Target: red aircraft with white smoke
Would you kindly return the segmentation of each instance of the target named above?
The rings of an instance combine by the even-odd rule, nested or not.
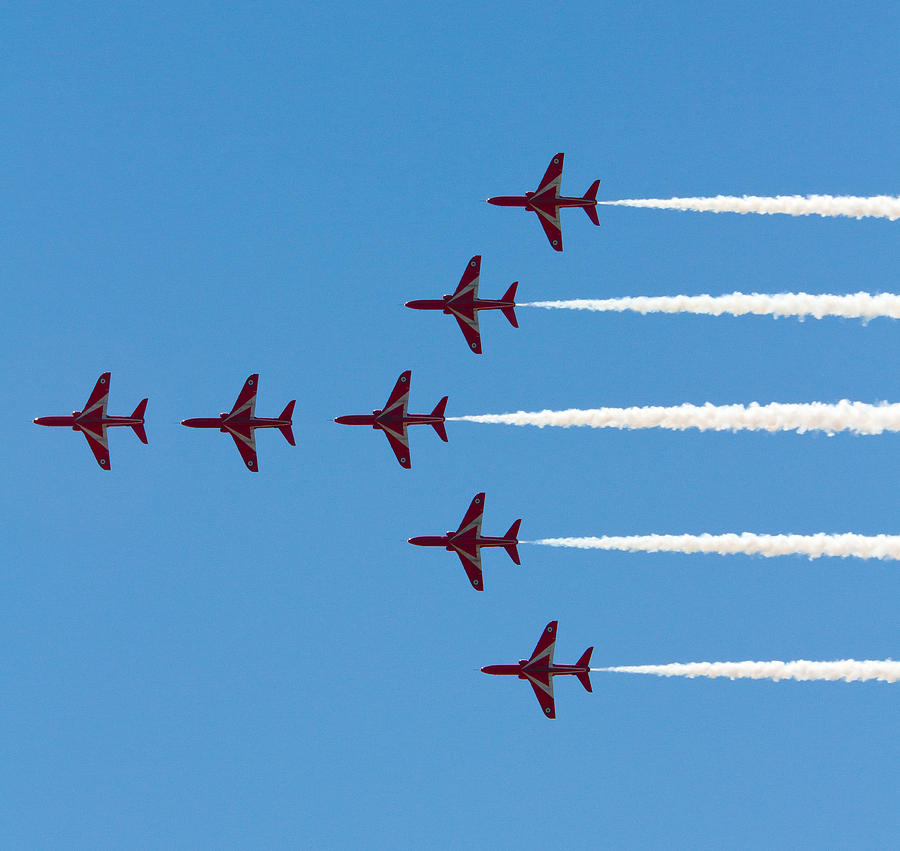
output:
[[[68,427],[83,433],[100,467],[106,470],[110,469],[110,458],[106,431],[107,427],[124,426],[131,427],[137,436],[144,444],[148,443],[144,427],[144,416],[148,399],[142,399],[130,417],[119,417],[106,415],[110,380],[110,372],[105,372],[99,378],[82,411],[73,411],[71,416],[58,416],[40,417],[33,420],[35,424],[54,427]]]
[[[521,660],[515,665],[491,665],[481,668],[482,672],[495,675],[513,675],[530,683],[546,717],[555,718],[555,704],[553,692],[553,677],[561,675],[575,675],[588,693],[593,691],[589,677],[590,667],[590,659],[593,647],[589,647],[575,665],[554,664],[553,659],[557,634],[557,623],[554,619],[546,626],[529,660]]]
[[[471,258],[455,292],[444,295],[442,300],[433,299],[407,301],[405,307],[421,310],[440,310],[445,314],[454,316],[471,350],[477,354],[482,354],[481,339],[478,318],[478,310],[501,310],[512,326],[517,328],[518,324],[514,309],[517,282],[512,283],[500,300],[479,299],[478,294],[481,260],[481,256],[477,255]]]
[[[516,520],[503,537],[490,537],[481,535],[481,526],[484,508],[485,493],[481,492],[474,497],[457,531],[449,531],[443,536],[421,536],[408,539],[409,544],[430,547],[443,547],[448,551],[457,553],[472,585],[476,590],[483,591],[483,583],[480,550],[485,547],[503,547],[516,565],[520,564],[517,548],[517,537],[521,519]]]
[[[258,374],[252,374],[246,381],[231,411],[214,418],[194,418],[182,420],[182,425],[194,428],[214,428],[231,435],[240,454],[247,468],[254,472],[258,471],[258,464],[254,430],[260,428],[278,428],[289,444],[295,446],[295,441],[292,431],[292,416],[295,400],[289,402],[278,418],[259,418],[255,416],[255,407],[258,384]]]
[[[537,190],[533,192],[526,192],[524,196],[497,196],[486,199],[488,203],[499,206],[521,207],[536,214],[552,247],[558,252],[563,250],[559,212],[562,207],[582,207],[595,225],[600,225],[596,209],[597,203],[596,196],[600,180],[595,180],[583,197],[568,197],[559,195],[564,153],[557,153],[551,161]]]
[[[430,414],[408,414],[407,409],[411,375],[411,371],[407,370],[400,375],[383,409],[375,409],[371,415],[346,415],[335,418],[334,422],[341,424],[370,426],[374,429],[383,431],[401,466],[407,469],[411,467],[407,426],[423,424],[432,426],[442,441],[448,442],[445,426],[445,410],[448,397],[444,396],[438,403]]]

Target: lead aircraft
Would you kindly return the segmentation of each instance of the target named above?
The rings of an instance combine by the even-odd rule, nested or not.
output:
[[[407,370],[400,375],[383,409],[375,409],[371,415],[346,415],[335,418],[334,422],[341,424],[370,426],[374,429],[383,431],[400,465],[408,470],[411,466],[407,430],[408,425],[426,424],[432,426],[442,441],[448,442],[445,426],[445,410],[448,397],[444,396],[429,415],[407,414],[407,409],[411,375],[411,371]]]
[[[440,310],[445,314],[454,316],[471,350],[477,354],[482,354],[481,339],[478,320],[478,311],[500,309],[512,326],[517,328],[518,324],[514,309],[517,282],[512,283],[500,300],[478,299],[478,287],[480,274],[481,256],[477,255],[471,258],[454,293],[444,295],[442,299],[416,300],[405,302],[406,307],[421,310]]]
[[[409,544],[430,547],[443,547],[450,552],[455,551],[460,559],[472,586],[477,590],[483,590],[483,584],[480,549],[484,547],[503,547],[516,565],[520,564],[517,548],[517,536],[521,519],[516,520],[503,537],[490,537],[481,535],[481,526],[484,508],[485,495],[483,491],[474,497],[457,531],[449,531],[443,536],[421,536],[408,539]]]
[[[596,210],[597,201],[596,196],[600,181],[594,181],[583,197],[568,197],[559,195],[564,153],[557,153],[551,161],[537,189],[533,192],[526,192],[524,196],[497,196],[486,199],[488,203],[499,206],[521,207],[536,214],[552,247],[558,252],[563,250],[559,212],[562,207],[582,207],[595,225],[600,225]]]
[[[491,665],[481,668],[482,672],[494,675],[513,675],[530,683],[546,717],[555,718],[555,704],[553,692],[553,677],[560,675],[575,675],[588,693],[593,691],[589,677],[590,667],[590,659],[593,647],[589,647],[575,665],[558,665],[553,662],[558,622],[554,620],[546,626],[529,660],[520,660],[517,665]]]
[[[33,420],[35,424],[54,427],[69,427],[84,434],[99,466],[106,470],[110,469],[110,460],[106,428],[118,426],[130,426],[144,445],[148,443],[144,427],[144,416],[148,399],[142,399],[130,417],[119,417],[107,415],[107,405],[111,372],[105,372],[98,379],[82,411],[73,411],[71,416],[61,416],[39,417]]]
[[[252,472],[258,471],[258,464],[254,430],[260,428],[278,428],[291,446],[296,445],[292,430],[292,416],[295,400],[290,401],[278,418],[255,418],[255,405],[258,386],[258,374],[252,374],[246,381],[230,413],[221,413],[217,418],[194,418],[182,420],[182,425],[194,428],[214,428],[231,435],[246,466]]]

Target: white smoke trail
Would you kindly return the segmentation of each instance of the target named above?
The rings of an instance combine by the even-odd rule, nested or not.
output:
[[[900,559],[900,535],[886,535],[867,536],[856,534],[771,535],[746,533],[739,534],[663,535],[548,538],[527,542],[546,546],[613,551],[642,552],[710,553],[723,555],[742,554],[770,557],[789,555],[804,555],[812,559],[826,556],[868,559]]]
[[[871,404],[843,400],[834,404],[819,403],[783,404],[779,403],[717,406],[707,403],[701,406],[686,404],[670,407],[653,406],[624,408],[570,409],[566,410],[473,415],[446,418],[452,421],[544,427],[577,427],[635,429],[658,428],[677,430],[690,429],[724,431],[752,430],[775,431],[821,431],[831,434],[847,430],[857,434],[880,434],[886,431],[900,431],[900,404]]]
[[[893,683],[900,680],[900,662],[889,660],[878,661],[870,660],[859,661],[846,659],[826,662],[799,660],[789,662],[766,661],[678,663],[662,665],[624,666],[600,668],[591,668],[591,671],[678,676],[692,678],[699,677],[741,679],[765,679],[777,681],[788,679],[804,681],[816,680],[831,681],[861,681],[876,680]]]
[[[893,221],[900,217],[900,197],[888,196],[861,197],[824,195],[763,197],[757,196],[719,196],[712,197],[698,197],[659,199],[628,199],[597,202],[602,205],[697,211],[767,214],[808,215],[817,215],[825,217],[844,216],[860,219],[866,217],[886,218]]]
[[[578,299],[522,303],[517,306],[606,312],[671,313],[685,313],[718,316],[725,314],[737,316],[751,314],[777,317],[794,316],[801,318],[811,316],[820,319],[826,316],[868,319],[880,317],[900,318],[900,295],[891,293],[873,294],[862,292],[847,295],[794,293],[773,294],[743,293],[736,292],[719,296],[704,295],[692,296],[648,297],[644,296],[609,299]]]

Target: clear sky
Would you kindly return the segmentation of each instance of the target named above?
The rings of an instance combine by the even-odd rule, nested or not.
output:
[[[333,425],[332,417],[379,408],[402,369],[412,369],[411,411],[426,412],[446,393],[449,415],[603,405],[900,399],[896,322],[580,314],[521,308],[517,331],[495,312],[482,317],[485,355],[473,357],[449,318],[404,309],[403,301],[451,293],[471,254],[483,254],[481,295],[496,298],[516,279],[521,300],[742,291],[896,291],[899,223],[601,208],[599,229],[579,211],[563,211],[564,254],[553,253],[532,214],[484,205],[484,197],[533,189],[554,152],[566,152],[563,191],[579,195],[599,176],[602,199],[728,194],[898,194],[897,4],[883,2],[389,4],[29,4],[7,9],[0,20],[2,358],[10,383],[3,411],[3,593],[0,597],[0,834],[11,847],[183,847],[885,847],[897,843],[898,685],[678,680],[596,674],[591,696],[570,677],[557,683],[557,721],[547,722],[525,682],[483,676],[478,668],[527,656],[546,621],[559,618],[558,661],[573,662],[591,644],[597,665],[755,659],[897,658],[899,569],[894,563],[562,551],[523,545],[521,568],[499,551],[485,552],[485,593],[474,593],[452,554],[408,546],[407,537],[455,528],[474,492],[487,491],[484,532],[497,535],[522,516],[522,538],[710,531],[898,533],[898,437],[563,430],[450,423],[447,446],[428,429],[411,430],[413,470],[401,470],[380,434]],[[247,473],[227,436],[181,428],[180,419],[227,411],[249,373],[260,372],[259,415],[274,416],[294,397],[296,449],[271,430],[258,433],[260,474]],[[112,370],[110,413],[126,414],[146,395],[148,447],[123,428],[111,432],[112,471],[101,472],[79,434],[35,427],[31,418],[79,409],[102,371]]]

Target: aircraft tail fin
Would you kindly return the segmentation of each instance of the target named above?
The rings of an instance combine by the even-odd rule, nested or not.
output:
[[[519,328],[513,304],[513,306],[501,308],[503,314],[513,327]],[[513,282],[506,292],[502,297],[502,301],[514,302],[518,282]]]
[[[442,441],[448,442],[448,440],[443,419],[445,415],[445,411],[448,398],[447,395],[440,400],[431,413],[430,416],[442,418],[436,422],[430,423]]]
[[[587,692],[592,692],[592,688],[589,675],[589,671],[583,671],[576,675]],[[575,665],[579,667],[589,668],[591,655],[594,647],[589,647]]]
[[[148,441],[143,421],[148,401],[145,397],[137,406],[131,416],[134,419],[138,419],[141,421],[131,427],[142,443],[147,444]]]
[[[596,180],[587,191],[583,197],[585,200],[596,201],[596,194],[601,180]],[[600,224],[595,206],[589,206],[583,208],[595,226]]]
[[[290,422],[288,425],[280,426],[279,430],[283,435],[289,444],[293,446],[296,445]],[[291,400],[287,405],[279,417],[280,420],[292,420],[293,412],[296,400]]]
[[[521,519],[517,519],[506,532],[503,538],[517,540]],[[517,545],[514,543],[504,547],[515,564],[519,565],[520,563],[519,555],[517,549]]]

